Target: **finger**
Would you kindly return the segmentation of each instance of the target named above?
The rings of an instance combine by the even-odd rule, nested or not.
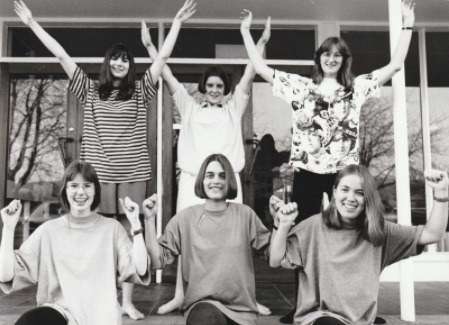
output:
[[[121,206],[124,211],[128,211],[127,210],[125,203],[122,198],[119,198],[119,202]]]
[[[271,27],[271,16],[268,16],[265,27],[266,29],[270,29]]]

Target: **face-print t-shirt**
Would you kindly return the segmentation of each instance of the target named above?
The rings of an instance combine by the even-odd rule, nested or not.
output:
[[[342,85],[331,95],[324,95],[319,88],[311,79],[297,75],[275,70],[273,85],[273,94],[283,99],[291,105],[293,128],[290,164],[297,168],[304,169],[314,173],[323,174],[337,173],[349,164],[359,164],[358,136],[360,111],[362,106],[368,97],[378,96],[379,90],[376,71],[370,74],[362,75],[354,79],[354,90],[347,92]]]

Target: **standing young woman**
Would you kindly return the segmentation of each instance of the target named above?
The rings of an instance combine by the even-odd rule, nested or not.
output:
[[[295,169],[292,200],[301,206],[296,224],[315,214],[320,212],[322,193],[332,196],[332,185],[339,172],[346,166],[359,163],[359,143],[358,139],[359,119],[362,106],[369,96],[378,96],[379,87],[389,80],[402,66],[406,57],[411,39],[414,20],[414,0],[404,0],[402,7],[403,28],[400,39],[389,64],[369,74],[354,78],[351,68],[352,60],[350,49],[343,39],[336,37],[327,38],[315,53],[312,78],[305,77],[276,70],[267,66],[257,50],[250,34],[252,15],[248,10],[243,11],[241,31],[247,51],[257,73],[272,85],[274,95],[280,97],[291,105],[293,129],[290,163]],[[292,321],[293,312],[282,320],[287,323]]]
[[[431,214],[425,226],[405,226],[384,220],[382,203],[373,178],[364,166],[350,165],[340,172],[333,188],[333,196],[328,209],[302,222],[289,232],[292,223],[297,215],[295,202],[279,209],[289,214],[278,213],[275,223],[279,229],[273,233],[270,254],[270,265],[274,267],[297,268],[299,272],[299,297],[295,318],[295,324],[333,325],[356,324],[372,324],[376,316],[380,274],[385,267],[396,262],[422,252],[424,246],[438,242],[443,238],[448,223],[448,178],[446,173],[433,170],[424,174],[427,185],[433,188],[434,199]]]
[[[60,195],[61,203],[68,213],[56,219],[48,221],[36,229],[28,239],[23,243],[18,251],[14,252],[13,245],[15,228],[21,212],[21,204],[19,200],[14,200],[5,208],[1,210],[3,225],[0,250],[0,288],[7,293],[32,285],[37,284],[37,308],[28,311],[19,318],[17,325],[61,324],[75,325],[122,324],[121,309],[117,301],[117,282],[129,281],[148,285],[151,279],[149,271],[150,265],[142,233],[143,230],[139,218],[139,207],[128,199],[121,201],[123,208],[129,210],[128,219],[131,225],[132,244],[121,224],[112,218],[106,218],[94,212],[101,200],[101,188],[98,176],[90,164],[83,162],[74,162],[67,167],[64,174]]]
[[[200,198],[205,199],[205,203],[186,208],[179,212],[171,219],[158,243],[156,239],[154,219],[156,212],[155,195],[142,203],[146,220],[146,243],[154,268],[160,268],[173,262],[176,256],[182,255],[182,283],[185,294],[180,310],[187,316],[186,325],[207,324],[224,325],[228,324],[255,325],[258,312],[255,294],[255,279],[253,263],[252,248],[262,255],[266,255],[270,241],[270,233],[250,207],[241,204],[227,201],[229,199],[235,199],[237,195],[237,180],[231,164],[227,158],[220,154],[213,154],[206,158],[200,168],[194,188],[195,194]]]
[[[194,13],[196,4],[191,0],[187,0],[174,18],[172,27],[161,50],[160,55],[154,58],[154,61],[140,81],[135,80],[135,67],[133,55],[125,45],[117,44],[109,49],[102,64],[99,81],[95,82],[84,73],[56,40],[51,37],[34,19],[31,12],[22,1],[15,1],[15,11],[22,21],[31,29],[47,48],[51,52],[58,58],[64,70],[70,79],[70,88],[84,105],[84,116],[83,139],[81,149],[81,159],[92,164],[97,171],[101,184],[104,198],[99,207],[99,212],[108,216],[118,216],[119,220],[126,219],[118,201],[119,197],[129,196],[140,205],[146,194],[146,182],[152,177],[147,145],[147,107],[156,91],[155,85],[167,60],[171,53],[182,24],[186,20]],[[132,302],[133,284],[124,284],[122,305],[124,313],[133,319],[140,319],[145,316],[136,309]]]
[[[208,155],[215,153],[221,153],[229,159],[234,170],[238,189],[235,202],[242,203],[242,193],[239,172],[244,168],[245,158],[241,127],[241,119],[247,106],[255,72],[251,64],[248,64],[234,92],[229,96],[231,88],[226,74],[221,67],[210,67],[203,74],[198,85],[198,90],[205,95],[200,102],[190,95],[185,88],[174,76],[168,66],[164,67],[162,74],[181,116],[181,128],[178,145],[178,160],[181,171],[178,189],[177,212],[187,207],[205,202],[196,196],[193,189],[201,164]],[[181,306],[183,298],[183,289],[181,283],[181,270],[178,265],[177,285],[174,299],[159,308],[158,313],[165,314]],[[149,32],[143,22],[142,29],[142,42],[146,46],[151,57],[155,59],[158,55],[157,51],[151,40]],[[257,45],[257,51],[262,54],[270,36],[269,19],[267,25]],[[269,308],[258,304],[261,314],[270,314]]]

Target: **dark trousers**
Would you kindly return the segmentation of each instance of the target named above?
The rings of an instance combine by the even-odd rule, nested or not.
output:
[[[297,224],[313,215],[320,213],[322,203],[323,193],[327,193],[330,201],[332,195],[334,182],[338,174],[317,174],[301,169],[300,172],[295,172],[293,186],[292,201],[298,203],[298,210],[299,214],[295,221],[296,225]],[[295,301],[297,304],[299,281],[299,270],[295,269],[295,284],[296,288],[295,293]]]
[[[15,324],[18,325],[67,325],[66,319],[62,315],[62,314],[53,308],[49,307],[39,307],[28,311],[19,318]]]
[[[185,325],[237,325],[237,323],[233,321],[224,315],[218,308],[211,304],[206,302],[202,302],[195,305],[190,312]]]
[[[314,321],[313,325],[342,325],[346,324],[342,322],[337,319],[332,317],[327,316],[325,317],[321,317]]]

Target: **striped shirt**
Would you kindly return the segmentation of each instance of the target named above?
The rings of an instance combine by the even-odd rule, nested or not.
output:
[[[93,81],[78,67],[75,72],[72,80],[70,80],[69,88],[84,105],[84,123],[80,159],[93,165],[101,182],[108,183],[124,183],[150,180],[151,176],[151,168],[147,145],[147,106],[156,92],[156,87],[151,79],[150,70],[148,69],[141,81],[136,81],[135,91],[130,100],[117,100],[118,90],[113,90],[107,100],[99,100],[98,83]]]

